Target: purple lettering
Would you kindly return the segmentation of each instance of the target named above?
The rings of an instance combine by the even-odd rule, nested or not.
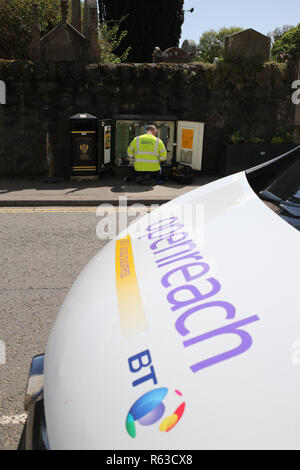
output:
[[[157,249],[157,245],[162,241],[166,241],[170,244],[169,245],[174,243],[179,242],[183,240],[188,237],[188,234],[184,232],[181,232],[177,233],[176,230],[172,232],[169,232],[169,234],[167,234],[162,238],[161,238],[155,242],[150,246],[150,249],[154,251],[155,250]],[[179,235],[182,237],[177,240],[175,239],[176,240],[173,239],[174,235],[176,239],[176,236],[178,236]]]
[[[236,312],[235,307],[231,304],[227,302],[221,301],[215,301],[199,305],[194,307],[183,314],[178,318],[175,324],[176,330],[183,336],[184,336],[191,332],[185,327],[185,320],[192,314],[201,310],[213,307],[220,307],[224,309],[227,313],[226,319],[231,319],[235,317]]]
[[[188,251],[191,251],[196,248],[196,244],[191,240],[187,240],[181,243],[177,244],[176,244],[160,250],[154,253],[156,255],[163,252],[167,251],[167,250],[179,247],[179,246],[188,245]]]
[[[206,274],[209,270],[209,266],[207,263],[201,262],[199,263],[192,263],[176,268],[169,272],[164,275],[161,281],[163,286],[165,287],[169,287],[172,285],[169,281],[169,277],[173,274],[177,272],[182,272],[184,279],[188,282],[192,280],[194,280]],[[193,275],[191,275],[188,268],[192,267],[193,266],[199,266],[202,268],[201,272]]]
[[[160,228],[141,237],[140,238],[146,237],[150,240],[156,240],[168,237],[171,234],[177,232],[177,231],[182,229],[182,225],[178,223],[178,224],[173,225],[171,228],[175,230],[170,230],[170,227],[168,227],[160,229]],[[168,233],[164,233],[165,230]]]
[[[155,260],[158,269],[179,262],[181,266],[173,268],[163,275],[161,282],[166,289],[176,284],[176,272],[178,278],[177,286],[168,293],[167,300],[171,305],[171,310],[175,311],[190,306],[188,310],[181,314],[175,323],[176,330],[182,336],[187,336],[190,332],[185,325],[186,320],[194,313],[211,308],[220,308],[226,311],[226,320],[235,319],[236,309],[231,303],[223,301],[213,301],[200,304],[198,303],[214,296],[221,291],[221,284],[214,278],[205,279],[210,285],[210,291],[205,294],[201,293],[199,288],[191,282],[204,276],[210,269],[209,265],[203,261],[199,263],[203,258],[198,251],[194,251],[197,247],[187,233],[177,217],[169,217],[152,224],[146,229],[147,233],[140,238],[146,237],[152,241],[150,247],[154,255],[161,255],[165,257]],[[215,356],[193,364],[190,368],[194,373],[218,363],[240,355],[249,349],[253,342],[250,334],[241,327],[260,320],[258,316],[252,316],[245,319],[204,334],[199,335],[183,342],[184,349],[214,337],[230,334],[238,336],[242,342],[238,347]],[[156,383],[156,377],[151,362],[151,357],[148,350],[129,359],[130,371],[135,372],[149,366],[151,373],[135,381],[134,386],[151,379]],[[178,248],[183,251],[171,254],[164,253],[173,248]],[[178,285],[182,283],[181,276],[185,280],[185,285]],[[182,267],[182,261],[186,262]]]
[[[210,292],[206,294],[201,294],[198,288],[192,285],[181,286],[172,290],[167,297],[168,302],[173,305],[172,310],[175,311],[179,309],[187,306],[196,302],[201,301],[212,296],[216,294],[220,291],[221,287],[220,283],[214,278],[210,278],[206,280],[213,286]],[[193,297],[188,300],[181,301],[175,299],[175,295],[179,292],[181,292],[190,291]]]
[[[159,227],[157,228],[164,228],[173,224],[171,223],[174,222],[179,219],[177,218],[179,217],[168,217],[170,218],[159,220],[161,221],[155,222],[147,227],[147,231],[152,231],[154,227],[154,229],[156,229],[155,227],[158,223]],[[163,221],[164,222],[170,222],[170,223],[166,225],[161,225]]]
[[[164,261],[169,259],[191,251],[196,247],[195,243],[190,240],[187,241],[173,246],[161,251],[164,251],[171,248],[176,248],[183,245],[188,244],[188,249],[181,252],[178,253],[178,252],[168,256],[156,261],[157,264]],[[158,252],[154,253],[157,254]]]
[[[203,258],[198,251],[185,256],[184,256],[180,258],[177,258],[173,260],[169,261],[158,266],[158,268],[160,268],[175,262],[187,259],[191,259],[190,258],[197,261],[203,259]],[[184,253],[188,252],[188,250],[183,251],[183,252],[176,255],[177,256]],[[164,259],[168,259],[173,257],[175,255],[173,255],[166,258]]]
[[[163,228],[167,228],[171,227],[178,218],[176,217],[169,217],[171,218],[163,219],[148,226],[146,230],[149,232],[156,232],[162,230]],[[146,234],[138,238],[140,238],[149,237],[147,238],[151,239],[151,233],[149,234],[146,233]],[[158,227],[153,229],[152,227],[158,225],[156,224],[160,224]],[[163,223],[162,222],[166,222],[168,223],[164,225],[160,225]]]
[[[203,369],[211,366],[220,362],[222,362],[242,354],[248,350],[251,346],[253,342],[252,338],[249,333],[239,328],[245,325],[255,322],[259,320],[259,316],[253,316],[246,319],[242,320],[205,334],[196,337],[186,341],[183,344],[185,348],[208,339],[214,337],[225,334],[234,334],[239,336],[241,340],[241,344],[236,348],[208,359],[201,361],[191,366],[191,370],[195,373]]]

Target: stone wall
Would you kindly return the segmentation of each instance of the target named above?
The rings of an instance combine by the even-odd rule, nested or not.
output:
[[[294,67],[283,64],[266,64],[258,69],[244,69],[235,65],[223,64],[213,65],[197,63],[187,64],[92,64],[64,63],[35,65],[30,62],[0,61],[0,80],[5,80],[7,87],[7,105],[0,105],[0,176],[35,176],[48,174],[45,150],[45,128],[49,125],[57,175],[68,176],[70,163],[69,117],[79,112],[87,112],[101,118],[110,118],[115,114],[139,114],[176,115],[181,119],[205,122],[205,132],[203,169],[206,173],[218,171],[220,145],[228,141],[230,135],[237,131],[244,135],[259,137],[268,140],[281,131],[292,132],[294,117],[294,106],[291,101],[291,83],[296,78]]]

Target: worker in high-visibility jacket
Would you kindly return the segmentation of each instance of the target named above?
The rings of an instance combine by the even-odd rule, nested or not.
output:
[[[157,128],[153,125],[148,125],[146,128],[146,134],[135,137],[130,144],[127,151],[127,154],[129,161],[134,162],[134,168],[137,182],[143,184],[155,184],[155,177],[159,175],[161,170],[160,164],[166,161],[167,157],[167,152],[163,141],[157,137]]]

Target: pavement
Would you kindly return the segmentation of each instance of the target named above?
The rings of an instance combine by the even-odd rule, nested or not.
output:
[[[134,182],[125,182],[116,176],[103,176],[100,180],[94,181],[72,181],[59,179],[53,183],[47,183],[42,178],[33,180],[14,178],[8,179],[0,178],[0,207],[10,207],[61,206],[97,206],[103,203],[118,205],[120,196],[126,196],[128,200],[128,204],[139,203],[147,205],[152,204],[162,204],[196,188],[218,179],[218,176],[204,176],[196,175],[191,185],[181,185],[172,181],[164,181],[163,183],[152,186],[141,186]]]

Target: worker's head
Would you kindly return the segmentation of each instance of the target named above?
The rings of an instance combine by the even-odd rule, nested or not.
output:
[[[147,134],[151,134],[155,136],[157,135],[157,130],[156,126],[152,125],[147,125],[145,128],[145,130]]]

